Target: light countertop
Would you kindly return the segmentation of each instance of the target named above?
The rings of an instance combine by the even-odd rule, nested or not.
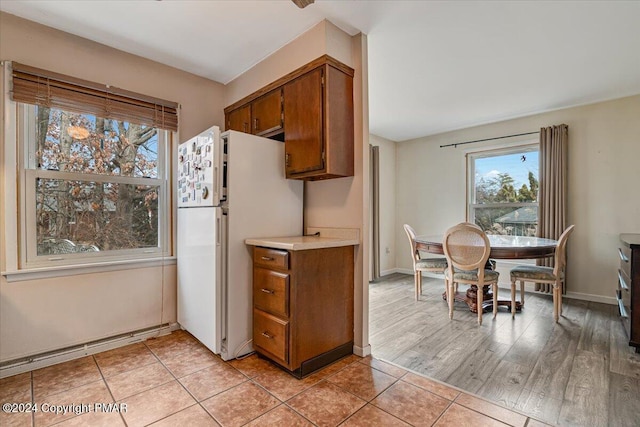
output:
[[[296,251],[297,250],[304,250],[359,245],[359,240],[352,238],[329,237],[311,236],[293,236],[291,237],[252,238],[245,239],[245,243],[249,245]]]
[[[247,245],[259,246],[293,251],[347,246],[360,245],[360,234],[359,229],[347,228],[307,227],[304,236],[275,237],[263,238],[251,238],[244,240]]]

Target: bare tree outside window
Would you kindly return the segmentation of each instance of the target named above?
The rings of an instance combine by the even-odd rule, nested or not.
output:
[[[159,229],[158,206],[160,192],[158,160],[159,147],[158,128],[39,106],[32,106],[35,110],[35,138],[34,145],[36,178],[30,185],[35,185],[35,204],[37,256],[57,253],[88,252],[159,247]]]

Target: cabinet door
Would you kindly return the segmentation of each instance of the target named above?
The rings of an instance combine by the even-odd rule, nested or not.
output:
[[[226,130],[234,130],[246,133],[251,133],[251,109],[250,105],[247,105],[236,109],[228,113],[226,123],[227,123]]]
[[[281,129],[283,125],[282,100],[282,89],[278,88],[257,99],[251,104],[252,112],[252,133],[256,135],[264,135],[273,133]]]
[[[323,75],[323,68],[318,68],[284,85],[284,107],[285,121],[284,125],[285,135],[286,177],[293,175],[311,171],[324,169],[323,113],[323,89],[322,85]]]

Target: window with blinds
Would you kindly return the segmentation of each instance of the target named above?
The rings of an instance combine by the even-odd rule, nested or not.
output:
[[[168,179],[169,173],[168,150],[172,132],[178,129],[177,103],[162,100],[13,62],[11,66],[10,100],[16,111],[16,125],[20,158],[20,194],[23,201],[20,220],[22,245],[21,267],[27,268],[51,265],[72,265],[110,260],[154,257],[168,252],[169,196]]]

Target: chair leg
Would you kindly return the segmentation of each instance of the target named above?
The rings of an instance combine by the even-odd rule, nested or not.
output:
[[[419,272],[418,275],[418,294],[417,299],[419,300],[422,294],[422,272]]]
[[[421,275],[420,271],[415,271],[414,278],[415,295],[415,299],[416,301],[419,300],[419,290],[420,284],[419,286],[420,275]]]
[[[482,323],[482,319],[483,311],[482,307],[483,299],[483,291],[482,286],[478,285],[477,288],[478,288],[477,293],[477,304],[478,324],[481,325]]]
[[[520,281],[520,286],[521,306],[524,307],[525,299],[525,281],[523,280]]]
[[[554,284],[553,289],[553,297],[554,309],[553,313],[555,322],[557,323],[559,319],[558,306],[558,290],[556,286]]]
[[[493,291],[493,318],[495,319],[497,315],[498,301],[498,286],[497,282],[492,285]]]
[[[454,296],[454,291],[455,283],[451,280],[448,284],[448,294],[447,292],[449,311],[449,319],[453,319]]]
[[[450,294],[449,284],[446,278],[446,276],[444,280],[445,286],[445,299],[448,307],[449,304]]]
[[[511,309],[512,319],[515,318],[516,308],[516,281],[514,278],[511,282]]]
[[[562,316],[563,296],[563,282],[559,282],[558,285],[558,306],[559,316]]]

